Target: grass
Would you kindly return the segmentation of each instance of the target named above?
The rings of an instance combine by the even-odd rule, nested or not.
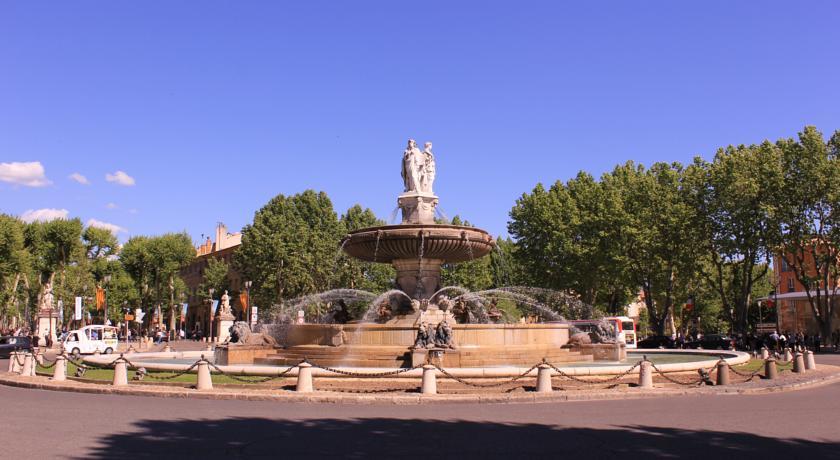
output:
[[[113,381],[114,369],[89,369],[85,373],[82,378],[90,380],[111,382]],[[153,379],[148,375],[144,378],[143,382],[165,382],[187,384],[195,384],[197,380],[197,374],[191,373],[164,380]],[[241,382],[225,375],[217,374],[211,374],[211,379],[214,384],[228,384],[249,385],[250,383]],[[69,362],[67,364],[67,376],[71,377],[75,376],[77,366]],[[48,369],[39,365],[36,372],[52,375],[54,368]],[[166,377],[175,374],[170,372],[161,372],[153,371],[153,374],[160,377]],[[256,376],[252,377],[244,376],[237,376],[240,378],[250,378],[255,380],[255,383],[261,383],[258,381],[268,376]],[[286,377],[273,380],[267,383],[276,384],[286,378],[295,378],[293,377]],[[128,370],[128,379],[131,380],[135,374],[135,370]]]

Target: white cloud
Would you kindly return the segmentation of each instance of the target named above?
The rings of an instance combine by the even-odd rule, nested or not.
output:
[[[106,206],[107,209],[117,209],[118,207],[118,205],[112,202],[109,202]]]
[[[30,223],[34,221],[40,221],[44,222],[59,219],[67,219],[69,215],[69,211],[65,209],[43,208],[45,209],[32,210],[28,210],[19,217],[25,222]]]
[[[86,226],[99,228],[111,231],[115,235],[122,232],[127,232],[127,229],[112,223],[105,222],[94,219],[89,219],[86,224]]]
[[[129,210],[129,213],[132,214],[137,214],[140,212],[137,209],[133,208]]]
[[[43,165],[38,161],[35,162],[20,162],[0,163],[0,181],[31,187],[40,187],[52,184],[46,177]]]
[[[89,185],[90,181],[83,175],[79,173],[75,172],[69,176],[70,179],[80,184],[85,185]]]
[[[125,186],[131,186],[135,185],[135,179],[123,171],[119,170],[111,174],[106,174],[106,180],[109,182],[113,182]]]

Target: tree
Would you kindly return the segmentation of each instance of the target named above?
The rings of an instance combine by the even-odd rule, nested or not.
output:
[[[7,327],[10,316],[21,317],[17,309],[18,301],[22,295],[23,279],[30,270],[31,266],[31,257],[25,246],[24,231],[25,225],[20,219],[0,213],[0,327]]]
[[[374,292],[382,292],[391,288],[394,284],[395,272],[392,266],[387,264],[366,262],[350,257],[342,252],[338,256],[338,267],[336,285],[353,289],[359,289]],[[340,222],[343,232],[346,233],[366,228],[386,225],[384,221],[377,218],[372,211],[357,204],[348,209],[340,218]]]
[[[485,257],[459,263],[446,263],[441,266],[441,282],[443,286],[460,286],[474,291],[478,291],[490,288],[493,284],[493,274],[490,263],[490,258]],[[469,221],[463,220],[457,215],[451,219],[451,225],[473,227]]]
[[[33,258],[33,268],[38,286],[37,305],[41,303],[48,285],[53,288],[56,274],[61,273],[60,283],[56,288],[59,292],[64,288],[65,274],[65,269],[70,263],[78,261],[82,257],[81,248],[82,222],[78,219],[58,219],[47,222],[33,222],[28,224],[24,232],[25,244]]]
[[[250,293],[257,304],[274,305],[284,299],[329,289],[334,283],[338,244],[343,232],[330,200],[324,192],[316,193],[311,190],[289,197],[280,194],[272,199],[255,214],[253,222],[242,230],[242,243],[233,260],[237,270],[254,283]]]
[[[620,205],[613,208],[611,226],[604,232],[604,237],[613,240],[619,247],[626,265],[627,275],[635,286],[640,286],[643,293],[651,326],[657,335],[663,335],[667,324],[674,328],[675,305],[678,299],[683,298],[696,277],[697,244],[690,229],[695,219],[693,209],[687,203],[682,165],[678,163],[656,163],[648,170],[629,161],[603,177],[604,193]]]
[[[723,314],[731,329],[739,333],[747,333],[748,313],[756,283],[765,277],[769,268],[770,252],[768,248],[769,224],[769,211],[775,200],[774,192],[778,187],[781,174],[779,150],[768,142],[759,145],[730,147],[718,150],[713,162],[708,163],[697,157],[686,173],[689,202],[695,209],[695,218],[690,228],[703,249],[701,255],[707,262],[696,264],[704,279],[720,300]]]
[[[214,258],[209,258],[207,266],[204,270],[203,281],[199,287],[199,295],[205,298],[211,298],[209,290],[214,289],[216,293],[220,293],[229,287],[228,273],[230,269],[229,265],[222,260]]]
[[[776,204],[772,209],[774,238],[779,254],[793,271],[797,279],[804,287],[808,302],[820,329],[822,337],[829,337],[833,329],[832,318],[835,314],[837,281],[840,274],[840,131],[836,131],[827,143],[816,127],[808,126],[799,135],[798,140],[790,139],[777,141],[776,145],[781,151],[781,166],[783,175],[778,192],[773,198]]]
[[[139,297],[146,306],[168,304],[170,332],[174,331],[175,323],[176,298],[185,290],[185,286],[178,273],[184,267],[195,257],[195,251],[190,238],[186,233],[170,233],[159,236],[153,237],[133,237],[126,243],[121,252],[120,259],[126,271],[133,279],[139,291]]]

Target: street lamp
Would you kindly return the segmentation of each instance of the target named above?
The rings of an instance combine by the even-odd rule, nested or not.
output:
[[[208,307],[209,315],[209,323],[210,327],[209,334],[209,343],[213,343],[214,339],[213,316],[214,316],[212,307],[213,297],[215,290],[214,288],[208,288],[209,298],[209,303]]]
[[[250,293],[250,289],[252,285],[252,281],[248,280],[249,281],[245,281],[244,285],[246,289],[246,293],[247,311],[244,311],[243,314],[245,316],[243,319],[244,321],[248,321],[249,325],[253,326],[250,319],[251,310]]]

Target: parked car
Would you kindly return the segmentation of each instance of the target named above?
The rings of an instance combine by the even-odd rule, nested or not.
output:
[[[0,357],[8,358],[12,352],[19,351],[32,351],[32,347],[31,338],[26,336],[7,336],[3,337],[0,337]]]
[[[676,347],[675,341],[669,336],[651,336],[637,342],[637,348],[646,349],[656,349],[661,348],[672,349]]]
[[[722,350],[735,348],[735,339],[727,335],[721,334],[709,334],[704,336],[699,340],[690,341],[686,343],[686,348],[698,349],[697,348]]]

